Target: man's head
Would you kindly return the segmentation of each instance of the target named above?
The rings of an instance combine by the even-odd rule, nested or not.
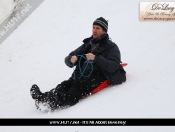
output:
[[[93,27],[92,31],[93,35],[93,38],[97,38],[106,33],[107,33],[108,27],[108,23],[104,18],[100,17],[101,18],[97,18],[93,23]]]

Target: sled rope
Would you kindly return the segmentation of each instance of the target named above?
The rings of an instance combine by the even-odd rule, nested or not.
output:
[[[80,57],[79,63],[78,63],[80,75],[79,80],[82,76],[85,77],[89,77],[92,73],[94,69],[93,66],[92,62],[87,59],[84,55],[85,54],[81,55],[76,55],[79,57]],[[85,76],[84,73],[86,71],[87,67],[90,63],[91,67],[91,70],[89,74],[90,75]],[[86,61],[86,65],[84,69],[83,68],[83,72],[81,66],[81,61],[83,57]],[[73,68],[74,80],[76,80],[75,69],[74,70],[74,65],[73,63]]]

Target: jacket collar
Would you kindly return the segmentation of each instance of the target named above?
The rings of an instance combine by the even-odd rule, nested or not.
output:
[[[97,39],[93,39],[93,36],[90,37],[83,40],[84,43],[96,43],[100,42],[101,43],[105,40],[107,39],[108,41],[109,37],[107,33],[102,35],[98,38]]]

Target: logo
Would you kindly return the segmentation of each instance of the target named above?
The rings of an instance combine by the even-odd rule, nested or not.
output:
[[[143,22],[175,22],[175,2],[141,2],[140,5],[140,21]]]

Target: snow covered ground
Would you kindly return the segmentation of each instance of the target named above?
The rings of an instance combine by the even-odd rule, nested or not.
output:
[[[0,96],[1,103],[0,108],[0,118],[175,118],[175,83],[174,79],[175,71],[175,22],[139,22],[139,6],[140,0],[129,1],[125,0],[121,1],[107,0],[95,1],[91,0],[87,1],[76,0],[72,1],[68,0],[62,0],[52,1],[46,0],[0,45],[0,85],[1,89]],[[96,94],[81,101],[74,106],[64,110],[51,113],[42,113],[37,111],[35,107],[29,91],[32,84],[36,83],[43,92],[48,91],[62,81],[68,79],[73,71],[73,69],[67,67],[64,63],[64,58],[73,50],[82,44],[83,39],[91,36],[92,24],[95,19],[101,16],[109,20],[109,28],[108,33],[111,38],[120,48],[123,62],[127,62],[129,65],[125,69],[127,73],[127,81],[121,85],[110,87]],[[145,131],[153,132],[157,131],[162,132],[166,131],[170,132],[174,132],[175,127],[84,127],[78,126],[74,127],[26,127],[0,127],[1,131],[5,132],[16,131],[26,132],[31,131],[45,131],[85,132],[98,131],[103,132],[107,131],[110,132],[114,131],[147,132]]]
[[[12,13],[12,9],[13,10],[15,5],[14,0],[0,0],[0,24]]]

